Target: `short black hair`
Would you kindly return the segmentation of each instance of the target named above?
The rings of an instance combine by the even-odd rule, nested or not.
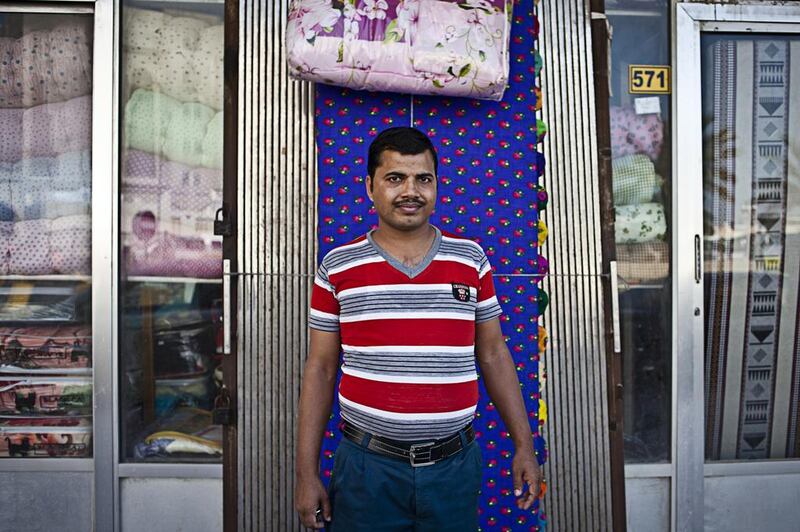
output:
[[[381,154],[388,150],[395,151],[403,155],[416,155],[429,151],[432,155],[434,166],[434,175],[438,175],[438,156],[433,144],[427,135],[414,127],[394,127],[383,130],[370,144],[368,155],[368,175],[374,178],[375,172],[381,161]]]

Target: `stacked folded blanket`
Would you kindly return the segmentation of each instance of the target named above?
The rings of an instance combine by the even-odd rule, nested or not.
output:
[[[125,10],[123,42],[126,72],[124,86],[128,97],[124,114],[124,153],[122,181],[121,231],[125,271],[130,275],[213,278],[221,276],[222,247],[221,238],[213,236],[213,224],[216,212],[222,205],[223,115],[222,111],[224,30],[221,19],[186,13],[180,15],[154,10],[131,8]]]
[[[661,202],[663,195],[663,179],[656,173],[651,154],[641,153],[628,153],[612,160],[613,182],[613,196],[615,207],[615,238],[617,245],[617,259],[620,275],[625,281],[625,285],[661,281],[669,275],[669,248],[666,242],[668,228],[665,210]],[[643,142],[637,149],[654,149],[652,144]]]

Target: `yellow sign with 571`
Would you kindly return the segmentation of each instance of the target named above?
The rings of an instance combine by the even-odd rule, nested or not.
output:
[[[669,94],[671,91],[671,70],[669,66],[641,65],[629,65],[629,93]]]

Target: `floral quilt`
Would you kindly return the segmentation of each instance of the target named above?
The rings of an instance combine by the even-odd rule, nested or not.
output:
[[[424,94],[434,94],[500,100],[507,85],[509,68],[508,49],[513,0],[293,0],[289,13],[287,29],[287,48],[290,73],[296,78],[359,89]]]

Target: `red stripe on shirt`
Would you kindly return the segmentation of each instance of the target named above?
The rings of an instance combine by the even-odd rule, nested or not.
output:
[[[478,403],[478,386],[476,380],[462,383],[434,384],[420,384],[380,382],[345,374],[342,377],[339,391],[344,398],[364,406],[397,413],[438,413],[458,411],[473,407]]]
[[[441,346],[470,346],[474,344],[475,338],[475,325],[473,321],[442,319],[383,319],[344,323],[340,325],[342,343],[346,345],[359,346],[400,345],[427,346],[432,345]]]

